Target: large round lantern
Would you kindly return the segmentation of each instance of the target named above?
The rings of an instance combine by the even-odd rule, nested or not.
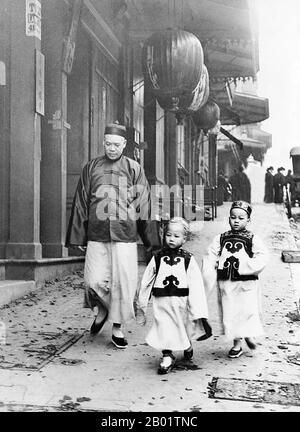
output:
[[[200,80],[196,88],[193,92],[193,100],[188,109],[188,110],[193,112],[198,110],[203,106],[205,105],[208,99],[209,95],[209,77],[207,69],[205,65],[203,65],[203,68]]]
[[[186,111],[192,102],[193,98],[193,96],[191,92],[187,92],[189,93],[181,95],[178,97],[166,95],[161,95],[163,96],[157,95],[156,98],[157,100],[162,109],[173,112],[184,111]]]
[[[196,87],[192,92],[188,92],[177,97],[176,96],[162,95],[157,95],[156,98],[160,106],[165,110],[166,110],[181,114],[188,114],[199,109],[207,102],[209,95],[209,78],[207,69],[205,65],[203,65],[201,77],[199,82]]]
[[[191,93],[196,87],[201,77],[203,66],[203,51],[201,43],[194,34],[181,30],[168,29],[154,33],[150,38],[145,41],[142,54],[142,60],[144,76],[155,96],[168,97],[178,97]]]
[[[220,118],[220,110],[219,106],[213,101],[209,101],[194,113],[192,117],[195,124],[197,126],[202,129],[207,129],[207,130],[212,128],[216,125]]]

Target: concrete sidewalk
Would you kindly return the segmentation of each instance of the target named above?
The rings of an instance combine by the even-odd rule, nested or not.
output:
[[[88,330],[93,320],[91,311],[82,308],[83,293],[82,274],[78,273],[64,279],[47,283],[43,289],[0,309],[1,320],[4,326],[6,344],[0,345],[0,411],[149,411],[154,412],[189,411],[300,411],[300,403],[286,404],[209,398],[209,385],[214,377],[290,383],[300,383],[300,365],[291,361],[300,351],[300,321],[296,321],[296,299],[300,297],[296,290],[300,264],[282,263],[281,250],[296,248],[283,206],[271,204],[253,205],[253,216],[250,228],[264,239],[270,251],[270,262],[261,276],[263,301],[265,336],[260,339],[258,349],[251,353],[245,346],[244,355],[237,359],[229,359],[226,355],[232,343],[219,334],[219,325],[216,314],[216,295],[209,297],[210,322],[213,326],[214,336],[206,341],[195,343],[193,363],[185,363],[180,360],[182,353],[178,353],[178,366],[169,374],[161,377],[156,371],[161,354],[145,344],[144,337],[151,323],[151,306],[148,312],[148,322],[146,327],[139,327],[134,321],[125,328],[130,345],[125,351],[118,350],[110,343],[111,327],[107,324],[100,335],[91,338]],[[230,203],[226,203],[218,209],[218,218],[212,222],[192,222],[192,239],[186,245],[200,263],[203,254],[214,235],[228,229],[228,214]],[[140,265],[138,270],[141,276],[145,266]]]

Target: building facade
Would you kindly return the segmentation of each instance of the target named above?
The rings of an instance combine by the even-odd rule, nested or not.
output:
[[[198,129],[189,116],[179,119],[172,113],[162,109],[144,81],[141,58],[144,41],[155,31],[172,27],[180,28],[193,33],[201,40],[210,80],[210,96],[221,108],[221,123],[235,125],[240,107],[233,109],[229,89],[231,80],[254,79],[259,68],[258,57],[257,34],[252,25],[253,13],[251,3],[244,0],[165,0],[2,0],[0,4],[0,31],[1,35],[0,58],[0,123],[1,127],[0,146],[0,270],[1,279],[30,279],[39,281],[81,264],[83,259],[75,250],[67,250],[64,245],[66,231],[72,200],[80,172],[86,162],[103,153],[102,141],[105,124],[117,120],[128,128],[127,155],[142,163],[150,185],[192,185],[217,186],[217,134]],[[177,210],[182,204],[184,197],[179,192]],[[265,109],[257,121],[267,118]]]

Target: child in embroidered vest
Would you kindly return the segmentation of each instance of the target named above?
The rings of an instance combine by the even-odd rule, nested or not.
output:
[[[265,267],[267,260],[267,250],[259,236],[246,229],[250,219],[252,209],[246,201],[234,201],[230,210],[229,223],[231,230],[215,237],[208,249],[207,255],[203,257],[202,270],[205,287],[208,293],[217,283],[219,304],[222,320],[223,332],[229,339],[233,339],[233,346],[227,355],[231,358],[239,358],[243,353],[242,342],[243,338],[250,349],[256,349],[256,343],[254,338],[263,334],[263,329],[261,319],[261,310],[260,287],[258,281],[258,275]]]
[[[152,326],[146,337],[146,341],[149,345],[162,352],[163,357],[158,369],[159,374],[168,373],[173,367],[175,363],[175,357],[172,351],[184,351],[185,360],[191,360],[193,356],[192,340],[204,340],[212,335],[211,328],[207,321],[208,315],[207,303],[201,273],[193,255],[182,248],[187,238],[189,227],[185,219],[177,217],[170,220],[164,235],[164,247],[155,253],[148,265],[143,276],[137,297],[136,306],[136,312],[137,322],[144,326],[146,322],[146,312],[151,292],[153,296],[153,312],[154,318]]]

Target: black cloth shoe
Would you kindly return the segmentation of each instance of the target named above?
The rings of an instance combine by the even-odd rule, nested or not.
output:
[[[184,359],[187,360],[191,360],[193,357],[193,347],[192,349],[186,350],[184,350]]]
[[[97,317],[95,317],[95,319],[90,329],[90,333],[93,335],[95,335],[100,332],[100,331],[104,325],[107,319],[108,315],[108,311],[107,311],[105,316],[101,322],[97,323],[96,321]]]
[[[228,355],[228,357],[232,358],[236,358],[240,357],[243,353],[243,349],[241,348],[238,350],[236,350],[232,348],[229,352]]]
[[[123,337],[124,338],[119,338],[113,335],[112,336],[112,342],[116,347],[120,349],[124,349],[126,348],[128,344],[127,340]]]

